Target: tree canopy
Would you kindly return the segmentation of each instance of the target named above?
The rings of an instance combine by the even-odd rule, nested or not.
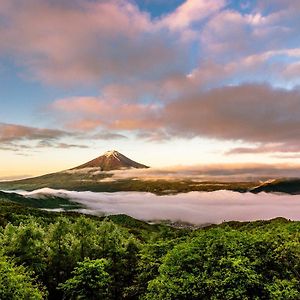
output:
[[[176,229],[163,224],[151,225],[123,215],[104,218],[70,213],[51,213],[7,204],[0,206],[0,299],[106,299],[159,300],[258,299],[295,300],[300,298],[300,222],[293,222],[281,219],[243,223],[232,222],[200,229]]]

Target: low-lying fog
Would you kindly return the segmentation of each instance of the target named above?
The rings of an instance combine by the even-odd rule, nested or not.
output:
[[[184,194],[157,196],[151,193],[131,192],[104,193],[68,191],[64,190],[41,189],[33,192],[19,191],[17,193],[27,196],[42,198],[46,194],[66,197],[70,199],[85,205],[86,209],[81,211],[91,214],[126,214],[138,219],[150,221],[151,220],[161,220],[182,221],[195,224],[218,223],[231,220],[244,221],[267,219],[278,217],[283,217],[294,220],[300,220],[300,196],[287,195],[283,194],[270,194],[262,193],[258,194],[246,193],[240,193],[229,191],[201,192],[192,192]]]

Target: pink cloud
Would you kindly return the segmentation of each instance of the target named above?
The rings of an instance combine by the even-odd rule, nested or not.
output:
[[[1,13],[6,21],[4,27],[0,28],[1,43],[0,51],[5,51],[10,55],[14,56],[18,63],[25,66],[29,72],[34,78],[45,82],[58,84],[84,82],[98,82],[105,78],[115,77],[120,78],[127,78],[141,76],[150,71],[157,70],[157,66],[175,64],[176,49],[170,47],[165,37],[155,30],[149,16],[141,11],[129,1],[86,1],[82,0],[61,2],[30,0],[25,2],[14,0],[10,1],[0,0],[3,9]],[[165,69],[161,69],[162,74]]]
[[[300,59],[299,61],[292,63],[285,67],[283,71],[283,75],[287,78],[294,80],[297,79],[297,83],[299,84],[300,82],[300,78],[299,80],[300,74]]]
[[[14,151],[20,154],[24,155],[24,151],[25,152],[31,149],[35,149],[47,147],[50,148],[59,148],[63,149],[74,148],[86,148],[87,146],[79,144],[71,144],[63,142],[60,140],[68,136],[75,136],[75,133],[54,129],[32,127],[14,124],[0,123],[0,150],[9,151]]]
[[[162,140],[177,137],[191,138],[197,136],[221,140],[241,141],[254,144],[253,147],[233,149],[232,153],[247,153],[296,152],[300,151],[298,140],[300,124],[300,112],[299,91],[289,91],[281,89],[275,89],[265,85],[246,85],[242,86],[222,87],[204,92],[195,90],[190,94],[182,94],[176,99],[163,105],[131,103],[97,97],[91,102],[91,97],[85,100],[80,98],[80,107],[77,98],[59,100],[52,106],[55,113],[63,117],[64,122],[71,128],[89,131],[97,129],[117,131],[130,131],[137,134],[141,138],[153,140]],[[95,103],[95,112],[91,108],[91,103]],[[96,107],[101,107],[101,111],[96,111]]]
[[[198,66],[205,69],[198,74],[204,74],[203,81],[217,84],[228,77],[228,72],[235,74],[240,72],[230,70],[235,62],[247,59],[268,52],[281,50],[288,40],[295,36],[299,5],[289,0],[283,6],[281,1],[271,0],[272,9],[266,10],[267,4],[259,3],[247,14],[229,9],[225,0],[187,0],[172,12],[158,19],[151,19],[150,15],[139,10],[134,2],[125,0],[89,1],[80,0],[72,1],[31,0],[25,1],[9,0],[0,0],[1,16],[4,25],[0,29],[0,53],[5,53],[14,59],[17,64],[24,67],[22,76],[53,84],[95,84],[104,90],[109,89],[105,85],[117,87],[112,93],[124,94],[126,101],[143,96],[143,91],[154,97],[168,98],[167,90],[172,95],[172,84],[178,91],[181,84],[186,85],[184,76],[192,72],[185,62],[190,60],[190,36],[198,43],[199,52],[195,59],[199,54]],[[298,74],[289,68],[289,63],[285,61],[287,71],[281,75],[286,77],[287,81],[295,79],[289,74]],[[260,70],[265,68],[265,61],[261,59],[254,75],[261,74]],[[225,72],[216,71],[222,69],[223,64],[227,66]],[[219,74],[224,72],[224,78]],[[194,64],[193,69],[198,68]]]
[[[251,28],[248,21],[249,17],[245,17],[236,11],[225,10],[221,12],[208,21],[204,28],[203,32],[201,36],[201,42],[205,49],[208,56],[230,55],[238,59],[242,54],[246,53],[250,50],[257,46],[252,44],[251,32]],[[237,41],[239,42],[232,42]]]
[[[186,76],[170,78],[165,82],[163,87],[170,93],[175,91],[186,95],[195,93],[208,88],[222,86],[238,78],[239,84],[243,84],[251,82],[275,82],[283,86],[295,86],[300,83],[299,78],[300,70],[299,66],[300,58],[300,48],[289,48],[278,50],[272,50],[249,55],[244,55],[238,58],[224,63],[216,62],[213,58],[201,61],[199,65]],[[278,57],[285,57],[286,61],[281,61]],[[290,63],[286,63],[289,59]]]
[[[99,97],[77,97],[79,98],[73,97],[74,98],[61,99],[54,102],[51,106],[52,109],[65,120],[68,120],[65,124],[69,128],[80,130],[92,130],[98,128],[103,128],[117,130],[131,130],[155,128],[159,127],[159,121],[156,115],[160,108],[153,104],[144,104],[125,102],[119,100]]]
[[[80,119],[75,121],[73,120],[70,121],[65,124],[66,128],[74,130],[85,131],[93,130],[94,129],[102,126],[103,124],[103,122],[99,120],[87,119]]]
[[[244,56],[256,55],[263,52],[272,51],[278,51],[286,47],[288,43],[296,33],[295,23],[299,17],[299,10],[288,1],[287,6],[281,5],[276,12],[272,11],[273,5],[275,1],[269,1],[262,5],[258,4],[251,12],[244,14],[238,11],[226,9],[217,14],[205,24],[201,38],[201,44],[204,46],[205,54],[210,57],[219,58],[223,57],[225,61],[239,59]],[[289,15],[289,19],[282,16],[286,14]],[[281,15],[275,18],[275,14]]]
[[[299,91],[290,91],[278,89],[272,89],[271,87],[262,85],[246,85],[244,86],[238,86],[218,88],[207,92],[200,92],[187,98],[181,98],[174,102],[168,104],[164,109],[162,116],[165,125],[173,135],[186,136],[204,136],[218,139],[233,140],[237,140],[255,143],[283,143],[292,145],[299,142],[297,138],[300,133],[300,99]]]
[[[278,0],[260,2],[246,13],[233,10],[222,0],[187,0],[172,12],[158,19],[151,19],[150,15],[139,10],[134,2],[123,0],[91,1],[77,0],[73,1],[31,0],[26,1],[10,0],[0,0],[0,12],[2,21],[0,29],[0,53],[8,55],[24,68],[28,75],[40,81],[55,84],[85,84],[93,82],[99,90],[100,97],[74,97],[56,100],[51,107],[62,123],[69,129],[82,131],[105,130],[120,130],[133,131],[140,137],[149,137],[155,140],[176,137],[203,136],[216,139],[241,140],[253,143],[281,143],[285,146],[296,144],[295,137],[299,135],[299,93],[295,91],[276,90],[268,86],[256,85],[248,82],[270,82],[277,85],[294,87],[299,81],[300,51],[295,39],[298,35],[300,6],[294,1],[288,0],[284,3]],[[193,41],[181,38],[193,36]],[[191,55],[196,63],[190,63]]]
[[[67,112],[75,112],[79,111],[81,113],[97,114],[98,113],[106,109],[107,109],[107,107],[103,101],[99,101],[97,98],[93,97],[74,97],[72,98],[56,100],[52,105],[53,108],[59,110]]]
[[[231,149],[227,154],[231,155],[234,154],[234,155],[239,154],[247,154],[266,153],[270,153],[274,155],[278,155],[275,153],[285,153],[288,155],[292,155],[288,153],[295,153],[300,152],[300,143],[294,142],[292,144],[286,143],[262,143],[254,147],[240,147]],[[294,155],[296,154],[291,154]]]
[[[64,131],[52,129],[44,129],[38,128],[19,125],[13,124],[0,123],[0,140],[2,143],[13,142],[23,140],[29,140],[52,139],[56,139],[66,135],[67,133]]]
[[[187,0],[173,12],[168,15],[163,17],[160,21],[160,25],[168,28],[171,30],[183,30],[188,28],[195,22],[203,21],[206,18],[210,16],[219,11],[224,7],[226,3],[225,0]]]

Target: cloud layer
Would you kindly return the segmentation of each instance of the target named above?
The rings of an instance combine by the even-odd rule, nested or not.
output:
[[[0,123],[0,149],[3,150],[17,151],[27,149],[32,147],[26,143],[29,141],[38,142],[37,147],[45,147],[46,145],[60,148],[63,146],[76,146],[62,143],[57,143],[57,139],[58,140],[68,135],[66,131],[51,129],[44,129],[13,124]]]
[[[171,102],[161,105],[120,102],[118,99],[109,101],[97,97],[64,99],[55,101],[52,108],[69,120],[76,120],[75,124],[69,121],[66,125],[74,129],[88,130],[103,127],[109,130],[134,131],[142,136],[154,137],[161,140],[172,137],[182,137],[189,138],[199,136],[213,139],[239,141],[253,143],[254,147],[233,149],[229,154],[280,152],[300,152],[300,145],[298,139],[300,132],[300,91],[294,90],[275,89],[268,85],[253,85],[230,86],[217,88],[206,91],[199,91],[187,97],[184,95]]]
[[[285,164],[269,165],[271,164],[239,163],[230,163],[226,164],[216,164],[188,166],[176,166],[161,168],[138,169],[120,170],[116,170],[109,172],[113,176],[107,179],[110,181],[113,180],[132,178],[130,179],[149,180],[182,180],[205,181],[209,180],[216,181],[252,181],[265,180],[273,178],[292,177],[300,177],[300,166],[295,164],[291,165]]]
[[[173,11],[158,18],[152,19],[151,14],[140,10],[134,1],[108,0],[45,1],[33,0],[24,1],[10,0],[1,0],[0,53],[10,55],[16,63],[25,66],[28,75],[42,81],[54,84],[83,84],[95,82],[103,87],[103,82],[124,83],[138,82],[142,84],[146,82],[169,81],[172,77],[189,73],[191,68],[196,72],[203,73],[203,65],[215,66],[207,69],[211,82],[222,81],[235,76],[245,80],[263,79],[267,80],[270,75],[275,79],[287,82],[298,82],[299,66],[299,45],[294,38],[298,33],[299,7],[295,2],[288,1],[284,6],[273,0],[264,5],[258,3],[255,7],[251,3],[247,11],[241,10],[238,6],[233,9],[229,0],[187,0]],[[186,62],[192,57],[198,64],[191,66]],[[225,65],[226,70],[220,75],[218,69]],[[196,46],[200,50],[196,52],[190,50]],[[259,74],[259,70],[264,70],[264,74]]]
[[[265,193],[255,194],[248,193],[244,194],[227,191],[220,191],[207,193],[193,192],[183,194],[164,196],[158,196],[148,193],[129,192],[111,193],[75,192],[60,190],[43,189],[31,192],[18,192],[24,195],[38,198],[44,195],[55,195],[68,198],[85,205],[87,209],[81,212],[92,214],[126,214],[136,218],[148,221],[153,220],[166,220],[187,222],[200,225],[214,223],[220,223],[226,221],[243,221],[264,220],[279,217],[283,217],[294,220],[300,220],[300,202],[297,196],[286,195],[266,194]]]
[[[180,138],[202,137],[214,140],[229,141],[244,144],[230,150],[227,154],[273,153],[296,157],[299,153],[300,103],[300,41],[296,38],[300,33],[300,5],[293,0],[247,1],[215,0],[186,0],[169,12],[153,18],[150,12],[140,10],[137,1],[121,0],[78,0],[74,1],[30,0],[0,0],[0,56],[11,61],[20,68],[23,78],[57,86],[77,86],[85,89],[85,95],[54,99],[50,106],[53,119],[63,126],[63,132],[16,127],[10,139],[7,127],[1,130],[5,144],[21,140],[42,140],[41,146],[54,139],[44,134],[56,134],[63,138],[64,131],[105,139],[122,139],[129,135],[141,138],[158,141]],[[74,147],[76,143],[59,142],[58,147]],[[91,93],[86,92],[86,87],[92,86]]]
[[[219,139],[240,140],[249,142],[268,143],[297,143],[300,127],[300,91],[289,91],[278,89],[274,89],[269,86],[261,85],[242,85],[244,86],[223,87],[193,96],[187,99],[180,99],[166,106],[163,114],[163,118],[166,124],[170,124],[170,129],[176,133],[182,135],[186,134],[207,136]]]
[[[43,129],[12,124],[10,124],[0,123],[0,141],[1,143],[18,141],[23,140],[39,140],[44,139],[49,140],[58,138],[63,136],[66,135],[66,132],[59,130]]]
[[[169,69],[176,69],[176,47],[171,47],[172,41],[169,35],[165,35],[150,19],[149,15],[138,10],[138,8],[129,1],[114,0],[110,1],[87,1],[83,0],[71,1],[41,1],[37,0],[21,1],[0,0],[0,4],[3,21],[0,30],[1,43],[0,51],[13,54],[17,62],[24,65],[33,77],[48,83],[57,84],[66,84],[98,82],[112,78],[116,78],[129,80],[141,76],[158,76],[167,73]],[[156,70],[160,64],[164,66],[161,70]]]

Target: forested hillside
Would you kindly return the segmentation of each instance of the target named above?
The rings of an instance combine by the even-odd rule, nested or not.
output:
[[[123,215],[104,218],[85,216],[73,213],[52,213],[25,207],[10,201],[1,201],[0,212],[0,299],[146,299],[178,299],[300,299],[300,223],[281,219],[248,223],[233,222],[201,229],[177,229],[162,225],[150,225]]]

